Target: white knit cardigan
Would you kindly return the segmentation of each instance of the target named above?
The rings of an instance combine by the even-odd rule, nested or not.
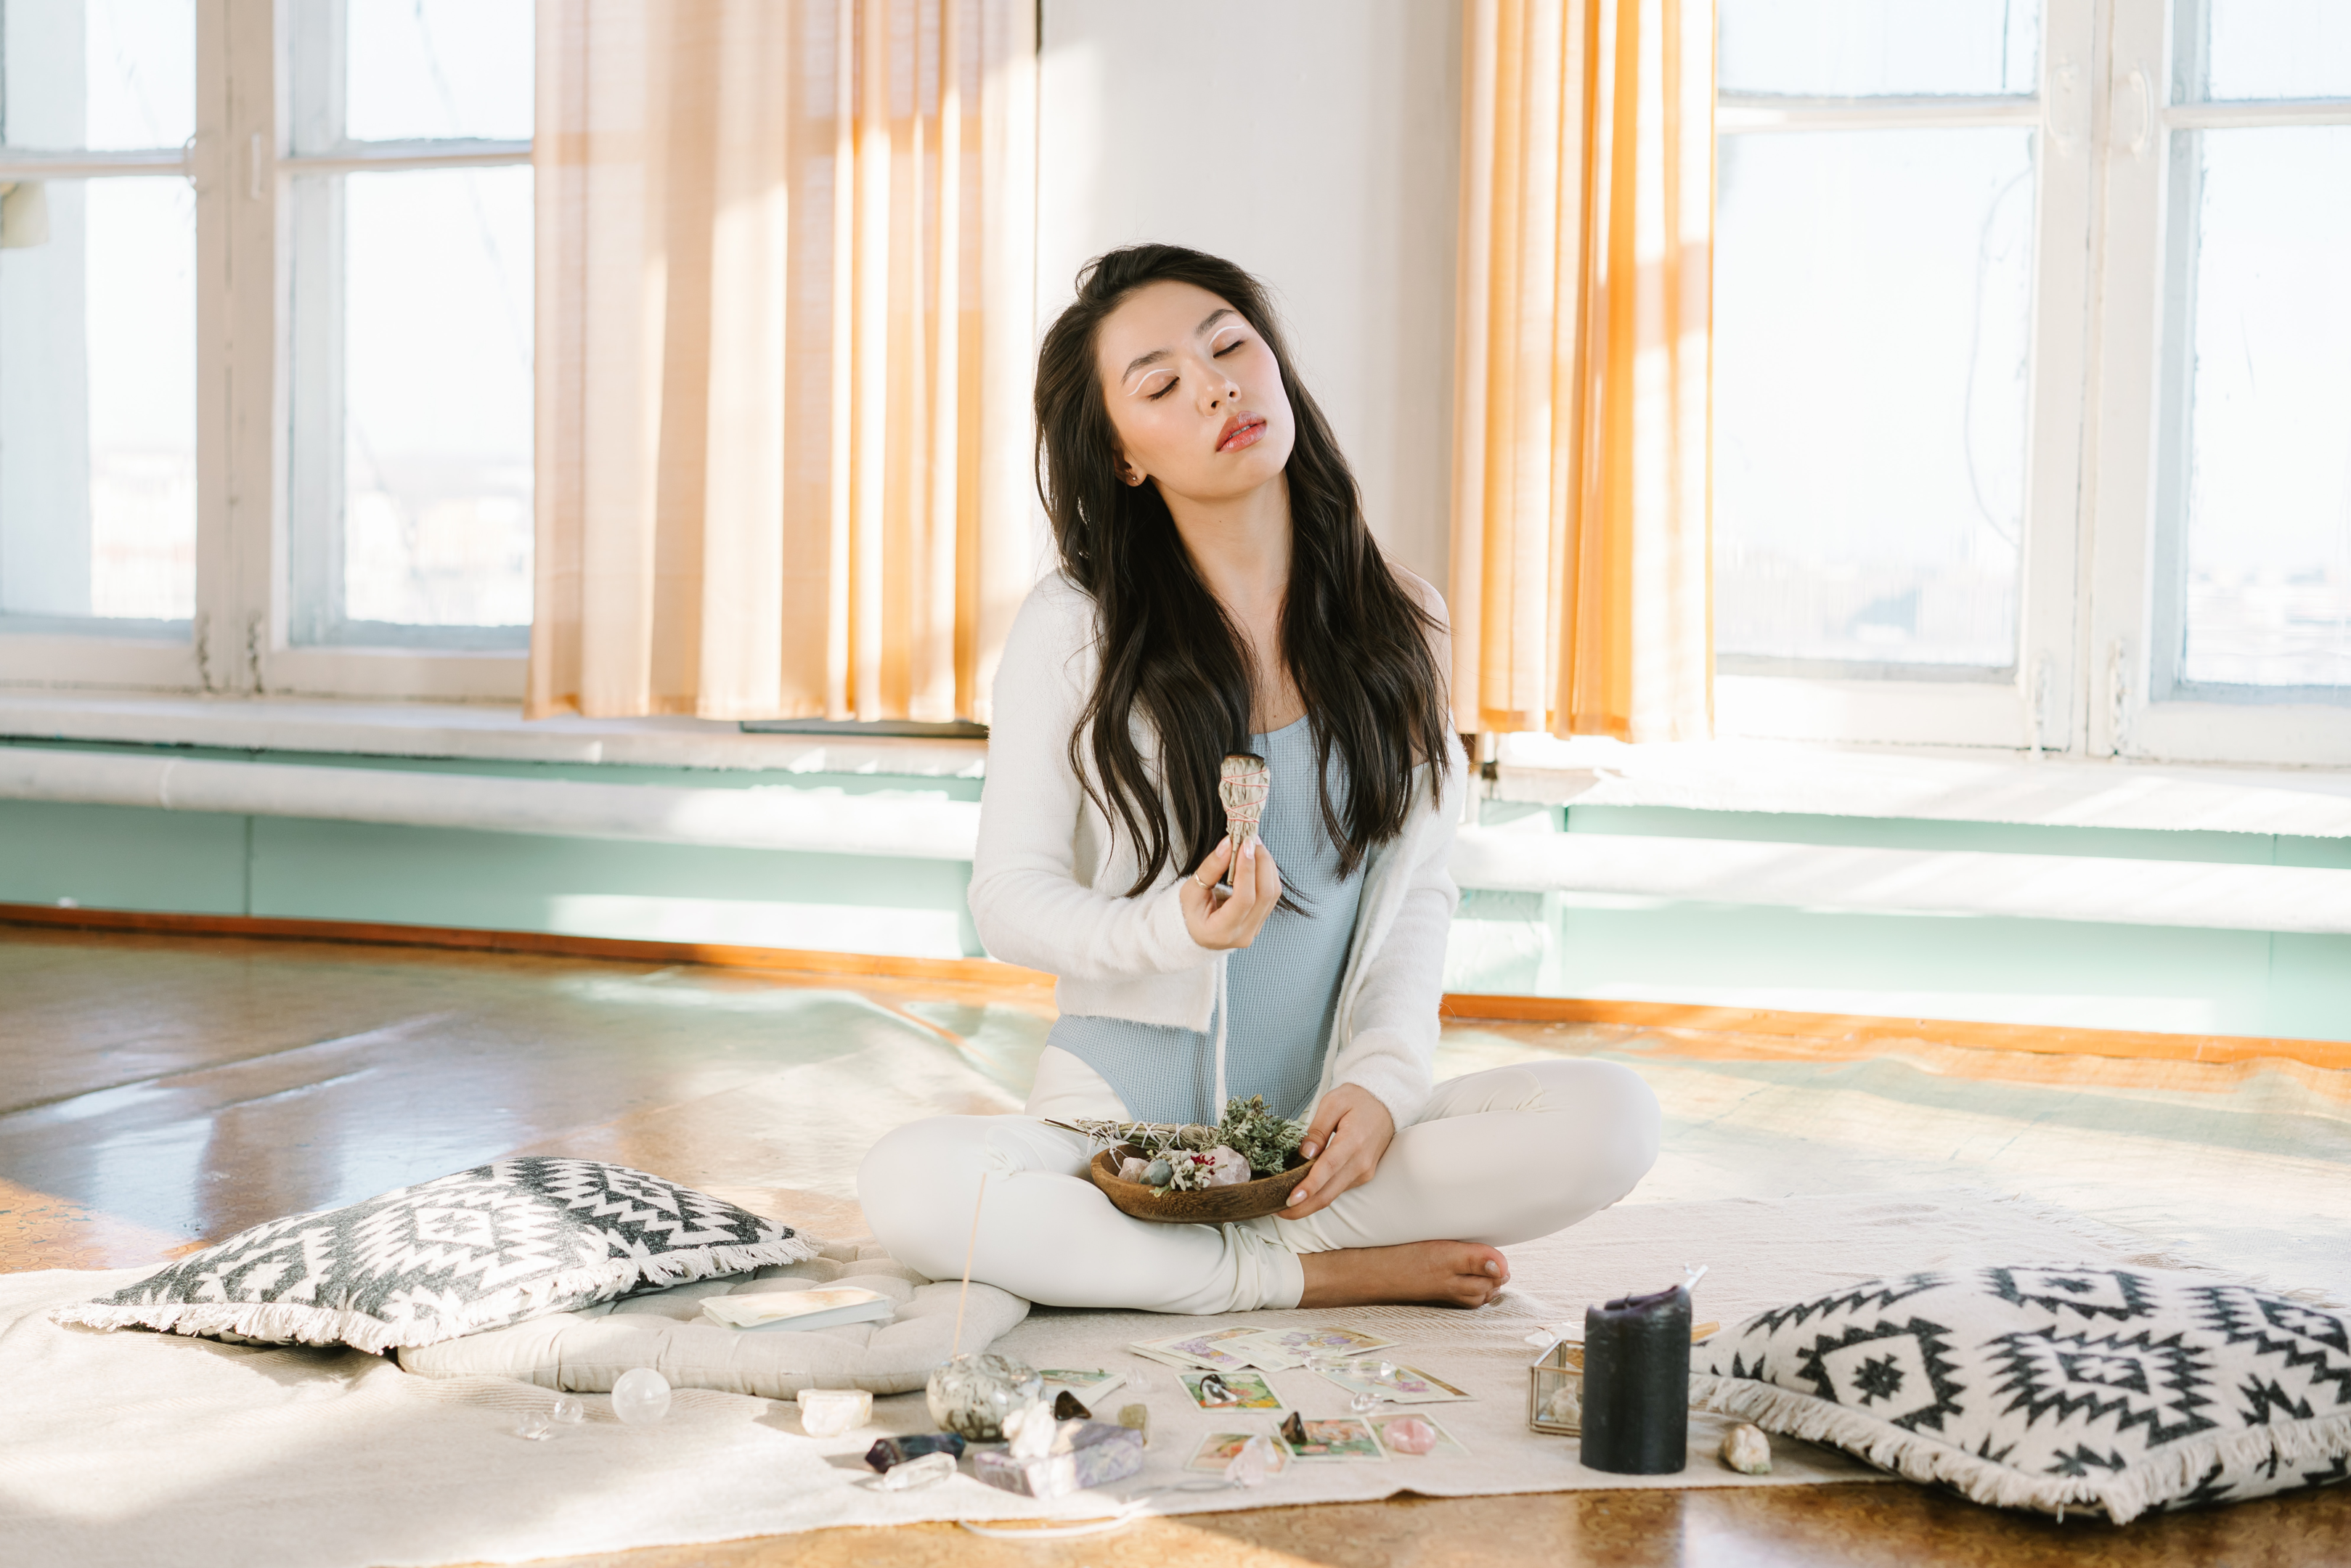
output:
[[[1055,974],[1060,1010],[1205,1031],[1210,1026],[1228,955],[1195,943],[1183,921],[1177,866],[1167,866],[1146,891],[1130,897],[1140,858],[1088,795],[1070,760],[1070,737],[1096,677],[1098,626],[1092,597],[1057,572],[1031,591],[1012,626],[996,678],[982,812],[967,902],[982,941],[995,957]],[[1356,1083],[1380,1099],[1400,1129],[1416,1119],[1430,1091],[1447,930],[1459,896],[1447,866],[1466,789],[1466,761],[1458,744],[1448,740],[1442,798],[1432,804],[1422,775],[1403,832],[1366,855],[1363,892],[1316,1101],[1339,1083]],[[1156,754],[1148,727],[1137,719],[1134,738],[1148,766]],[[1080,747],[1083,764],[1093,778],[1090,749]]]

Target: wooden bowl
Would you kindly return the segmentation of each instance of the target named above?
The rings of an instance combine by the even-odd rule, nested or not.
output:
[[[1163,1195],[1141,1183],[1123,1179],[1116,1174],[1122,1160],[1141,1154],[1130,1145],[1099,1152],[1088,1169],[1092,1179],[1121,1211],[1143,1220],[1173,1223],[1216,1224],[1241,1221],[1276,1213],[1285,1206],[1291,1192],[1311,1167],[1311,1163],[1291,1154],[1292,1164],[1280,1174],[1239,1184],[1186,1191],[1170,1189]]]

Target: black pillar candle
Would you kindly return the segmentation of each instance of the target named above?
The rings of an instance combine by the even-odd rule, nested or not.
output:
[[[1581,1458],[1585,1468],[1610,1473],[1644,1475],[1678,1473],[1686,1467],[1691,1322],[1690,1299],[1687,1288],[1679,1286],[1652,1295],[1623,1298],[1586,1310]]]

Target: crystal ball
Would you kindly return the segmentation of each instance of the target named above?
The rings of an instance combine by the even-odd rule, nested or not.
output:
[[[652,1368],[638,1367],[622,1374],[613,1385],[611,1396],[614,1414],[622,1422],[632,1425],[652,1425],[666,1417],[672,1400],[672,1389],[664,1376]]]
[[[992,1442],[1003,1439],[1003,1420],[1014,1412],[1042,1398],[1042,1380],[1038,1373],[1022,1362],[990,1352],[961,1354],[934,1368],[926,1387],[928,1410],[940,1427],[971,1441]]]

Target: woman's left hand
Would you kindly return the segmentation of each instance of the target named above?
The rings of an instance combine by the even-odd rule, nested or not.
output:
[[[1357,1084],[1342,1083],[1322,1097],[1300,1151],[1314,1163],[1280,1214],[1281,1218],[1301,1218],[1327,1207],[1344,1192],[1371,1179],[1396,1131],[1391,1113],[1375,1096]]]

